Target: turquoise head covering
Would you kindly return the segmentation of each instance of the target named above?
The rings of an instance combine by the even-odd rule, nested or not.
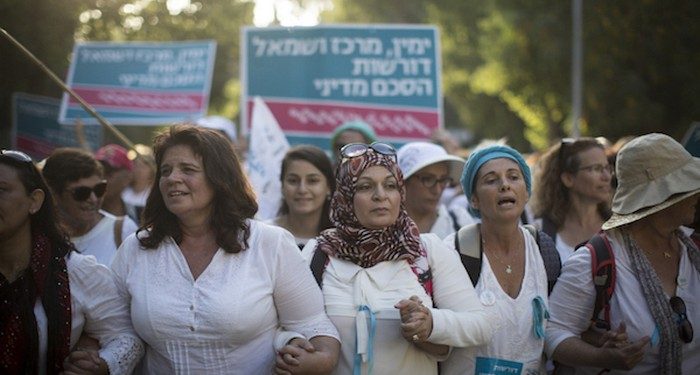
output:
[[[505,158],[513,160],[519,165],[524,177],[528,194],[531,195],[531,172],[529,167],[520,153],[514,149],[510,147],[502,145],[492,145],[475,151],[471,153],[465,165],[460,181],[468,201],[471,202],[471,197],[473,193],[474,184],[478,171],[482,165],[491,160],[501,158]],[[480,212],[469,204],[468,210],[471,215],[477,218],[481,217]]]
[[[356,131],[362,134],[366,141],[365,143],[369,144],[377,141],[377,137],[374,131],[370,125],[360,120],[352,120],[344,123],[340,126],[336,128],[332,134],[330,141],[331,141],[331,147],[334,147],[336,141],[339,135],[343,132],[349,130]]]

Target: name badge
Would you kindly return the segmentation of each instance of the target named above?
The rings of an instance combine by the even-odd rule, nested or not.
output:
[[[520,375],[522,371],[523,365],[522,363],[495,358],[481,357],[477,357],[476,360],[475,375]]]

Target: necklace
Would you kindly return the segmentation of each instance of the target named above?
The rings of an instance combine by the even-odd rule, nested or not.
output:
[[[505,266],[505,270],[506,274],[510,275],[513,272],[511,264],[509,264],[503,261],[499,255],[494,252],[490,254],[503,266]],[[486,248],[485,244],[486,245],[484,240],[482,239],[482,246],[485,250]]]

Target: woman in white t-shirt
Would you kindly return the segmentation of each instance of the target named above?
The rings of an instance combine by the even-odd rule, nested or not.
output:
[[[272,372],[275,359],[274,340],[279,329],[299,332],[308,337],[315,350],[304,357],[305,363],[321,371],[328,371],[336,364],[339,348],[337,331],[324,312],[321,295],[289,232],[251,219],[257,210],[254,195],[230,142],[216,131],[180,124],[155,137],[154,148],[157,165],[156,182],[144,212],[145,229],[125,240],[112,265],[119,289],[131,302],[131,314],[135,330],[148,345],[140,370],[148,374],[194,373],[199,374],[263,374]]]
[[[308,243],[301,254],[311,263],[322,288],[326,311],[338,329],[343,343],[340,360],[333,374],[437,374],[437,362],[446,358],[450,346],[462,347],[481,344],[489,340],[491,329],[470,285],[460,281],[467,277],[456,253],[449,251],[434,234],[420,235],[418,228],[405,211],[405,189],[402,174],[396,162],[396,153],[392,146],[382,143],[350,144],[342,148],[336,183],[337,189],[333,196],[331,217],[334,227]],[[282,348],[278,370],[295,372],[295,366],[286,360],[300,351],[292,345]]]
[[[474,217],[481,218],[481,224],[474,224],[464,229],[474,232],[473,237],[479,239],[472,244],[460,244],[459,246],[480,246],[467,253],[480,254],[477,260],[481,262],[480,276],[472,275],[477,280],[475,289],[479,297],[479,303],[486,311],[495,328],[493,338],[487,343],[477,347],[454,350],[442,368],[442,374],[546,374],[543,351],[545,327],[547,323],[547,302],[548,286],[547,273],[537,243],[529,231],[520,225],[520,219],[530,195],[531,187],[530,170],[521,154],[508,146],[492,145],[474,151],[468,159],[462,174],[461,182],[469,203],[469,211]],[[444,242],[454,250],[455,244],[455,234],[446,237]],[[471,284],[470,277],[461,281]]]

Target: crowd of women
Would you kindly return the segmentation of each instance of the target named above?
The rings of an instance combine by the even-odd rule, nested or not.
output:
[[[635,137],[619,151],[615,167],[610,165],[603,145],[593,138],[566,139],[546,153],[532,170],[519,152],[503,144],[476,148],[465,162],[429,146],[413,145],[435,157],[402,172],[403,155],[361,123],[349,123],[333,136],[334,160],[315,146],[298,146],[289,150],[282,164],[282,206],[279,216],[266,222],[256,220],[257,202],[232,143],[216,131],[186,124],[171,127],[153,139],[155,174],[138,230],[121,242],[109,265],[76,249],[60,217],[67,215],[54,201],[75,199],[75,212],[92,210],[103,194],[101,169],[92,169],[60,191],[49,186],[31,158],[20,151],[2,150],[0,162],[0,374],[256,374],[516,374],[577,373],[694,374],[700,369],[700,346],[693,336],[693,326],[700,324],[700,253],[696,243],[700,192],[700,158],[693,157],[676,141],[662,133]],[[408,183],[425,190],[432,209],[438,210],[436,198],[452,180],[453,166],[463,166],[459,185],[474,223],[456,226],[451,234],[439,236],[409,215],[416,202]],[[536,217],[535,226],[522,223],[528,210]]]

